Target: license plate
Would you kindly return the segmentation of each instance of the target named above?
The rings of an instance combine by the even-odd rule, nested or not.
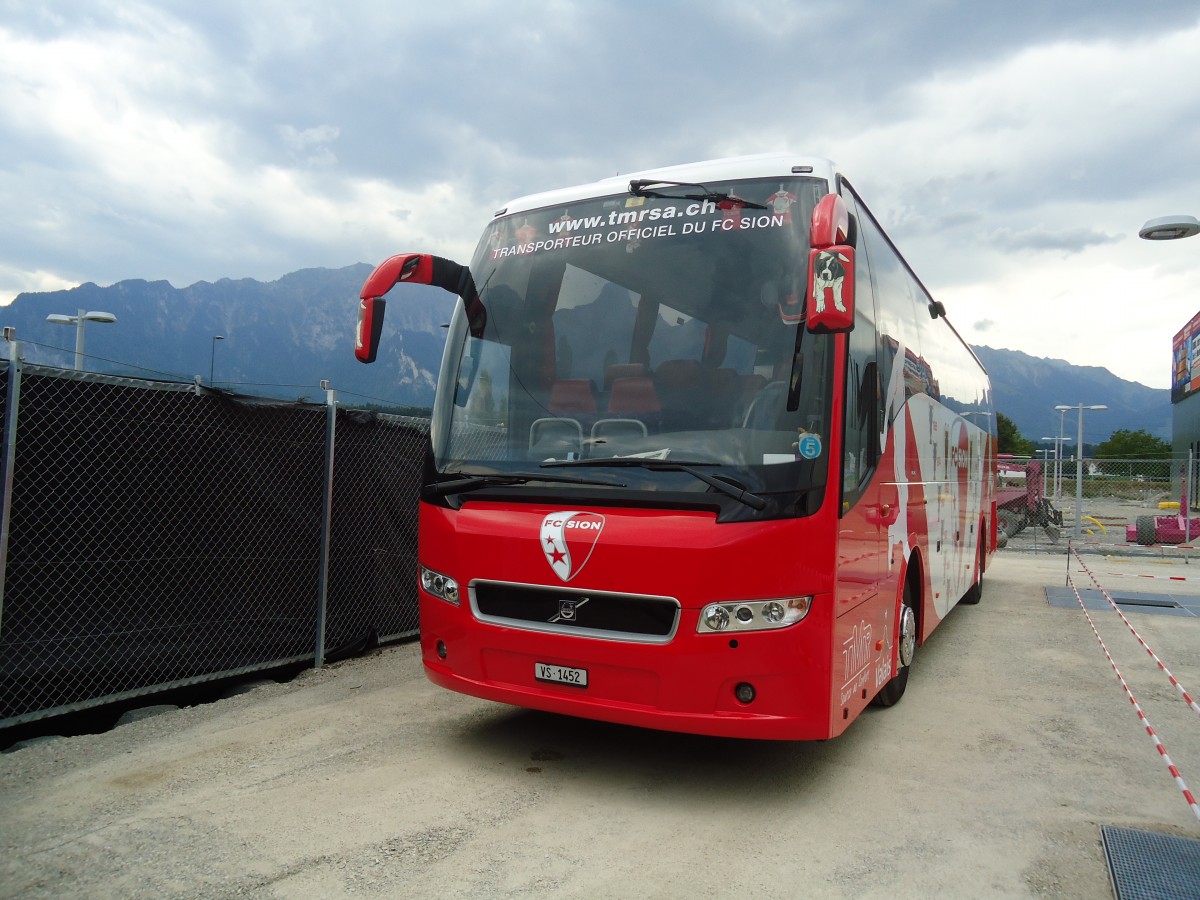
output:
[[[581,687],[587,687],[588,681],[588,672],[584,669],[567,667],[537,662],[535,666],[535,678],[538,680],[566,684]]]

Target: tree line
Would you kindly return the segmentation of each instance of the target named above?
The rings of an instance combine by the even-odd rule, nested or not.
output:
[[[1170,459],[1173,450],[1169,443],[1152,435],[1143,429],[1133,430],[1121,429],[1113,432],[1107,440],[1091,447],[1085,443],[1085,455],[1096,459],[1131,460]],[[996,412],[998,452],[1020,456],[1034,456],[1038,449],[1036,444],[1021,435],[1014,422],[1002,413]]]

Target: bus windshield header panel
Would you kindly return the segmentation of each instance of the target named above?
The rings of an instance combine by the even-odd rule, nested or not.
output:
[[[451,326],[441,377],[455,390],[441,390],[433,422],[434,462],[440,477],[546,471],[604,483],[608,468],[619,488],[589,483],[588,491],[620,491],[610,502],[637,502],[638,492],[654,492],[657,505],[671,492],[714,493],[712,478],[758,494],[777,495],[761,515],[797,514],[797,497],[818,493],[827,475],[834,336],[808,333],[803,326],[812,212],[829,187],[825,179],[788,177],[710,183],[700,186],[656,185],[652,196],[622,193],[497,218],[485,232],[469,269],[487,317],[482,330],[467,328],[461,305]],[[547,485],[521,480],[520,486],[545,490]]]

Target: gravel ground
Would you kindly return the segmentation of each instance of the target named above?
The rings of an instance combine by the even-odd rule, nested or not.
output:
[[[1122,692],[1081,611],[1048,607],[1043,587],[1064,584],[1066,557],[1005,550],[992,565],[982,605],[958,608],[920,650],[906,698],[892,710],[869,710],[844,736],[825,743],[746,742],[645,731],[514,709],[442,691],[423,679],[416,645],[400,645],[214,703],[151,715],[101,734],[52,739],[0,756],[0,897],[724,897],[1110,897],[1098,828],[1108,823],[1200,838],[1198,824]],[[1200,722],[1113,613],[1095,613],[1096,623],[1176,765],[1200,789]],[[1129,618],[1190,692],[1200,695],[1200,620],[1134,613]],[[1112,559],[1101,567],[1116,588],[1150,590],[1136,575],[1156,574],[1153,591],[1198,594],[1200,585],[1165,578],[1188,573],[1186,560]]]

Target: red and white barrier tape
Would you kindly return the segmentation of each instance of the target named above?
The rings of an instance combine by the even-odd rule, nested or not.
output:
[[[1147,652],[1155,662],[1160,670],[1165,673],[1170,681],[1190,708],[1200,716],[1200,706],[1170,671],[1163,662],[1144,640],[1117,605],[1111,596],[1100,583],[1079,555],[1072,545],[1071,550],[1081,567],[1087,574],[1139,643]]]
[[[1165,580],[1184,582],[1189,581],[1196,581],[1200,579],[1187,576],[1163,576],[1150,574],[1134,573],[1108,572],[1106,575],[1114,577],[1135,577],[1144,579]]]
[[[1072,588],[1093,632],[1100,644],[1104,653],[1135,710],[1147,733],[1153,742],[1157,751],[1166,764],[1175,782],[1195,816],[1200,820],[1200,805],[1184,781],[1180,772],[1167,753],[1165,748],[1133,694],[1099,633],[1073,580],[1068,577]]]
[[[1200,549],[1200,546],[1188,544],[1175,545],[1173,544],[1156,544],[1146,545],[1122,542],[1118,543],[1109,543],[1101,541],[1092,541],[1088,544],[1095,546],[1118,547],[1136,549],[1147,551],[1158,550],[1158,551],[1175,550],[1195,550]]]

